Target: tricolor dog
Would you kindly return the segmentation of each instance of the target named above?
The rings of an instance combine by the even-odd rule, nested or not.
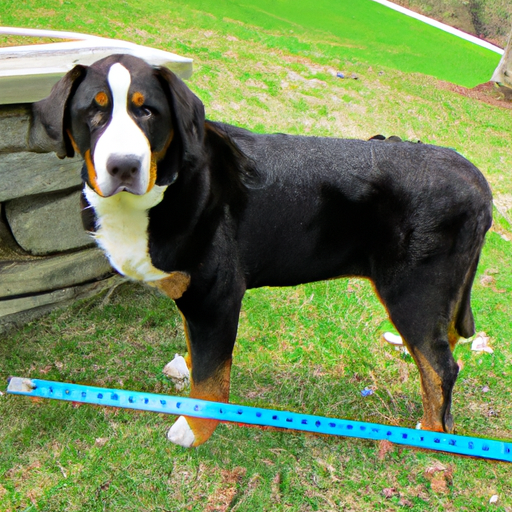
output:
[[[469,298],[485,234],[491,225],[492,201],[489,186],[477,168],[453,150],[423,144],[261,134],[205,119],[203,103],[173,73],[130,56],[114,54],[88,67],[76,66],[54,88],[49,97],[34,105],[34,129],[41,131],[62,158],[78,152],[83,158],[84,196],[94,215],[90,229],[118,273],[150,284],[174,299],[185,320],[192,397],[227,402],[229,397],[230,369],[242,299],[247,289],[264,286],[286,286],[344,276],[358,276],[369,279],[415,361],[420,373],[424,411],[423,428],[441,431],[452,431],[451,396],[459,369],[451,353],[459,337],[470,337],[475,329]],[[217,421],[180,417],[169,431],[169,439],[185,446],[196,446],[206,441],[215,429]]]

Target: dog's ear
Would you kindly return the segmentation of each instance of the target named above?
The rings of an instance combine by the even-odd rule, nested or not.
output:
[[[32,124],[30,130],[29,140],[31,149],[38,151],[54,151],[59,158],[72,157],[74,153],[73,146],[66,131],[69,126],[67,107],[70,99],[85,76],[87,67],[78,64],[58,82],[53,87],[48,97],[32,105]]]
[[[169,185],[175,181],[180,171],[186,168],[193,168],[202,163],[204,156],[204,134],[205,114],[204,105],[196,95],[187,87],[183,81],[167,68],[162,67],[155,69],[168,98],[171,110],[172,127],[174,132],[173,138],[166,155],[159,167],[157,185]]]
[[[210,121],[206,121],[205,125],[207,145],[211,152],[212,168],[223,188],[227,190],[230,187],[238,183],[242,185],[246,188],[255,189],[260,188],[266,185],[265,175],[260,172],[255,161],[246,154],[232,138],[225,129],[222,124]]]

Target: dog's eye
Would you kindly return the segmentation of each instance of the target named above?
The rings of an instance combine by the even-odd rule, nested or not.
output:
[[[108,96],[107,95],[104,91],[101,91],[96,94],[94,98],[95,104],[99,107],[104,108],[108,107],[110,101]]]

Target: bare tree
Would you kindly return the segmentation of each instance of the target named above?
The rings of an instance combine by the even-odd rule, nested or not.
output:
[[[506,87],[512,89],[512,32],[511,30],[508,40],[504,53],[499,63],[492,76],[491,81],[498,83],[498,84]]]

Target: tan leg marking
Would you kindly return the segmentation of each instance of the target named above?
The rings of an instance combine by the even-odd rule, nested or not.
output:
[[[415,352],[408,346],[410,352],[414,359],[419,370],[420,375],[422,399],[423,404],[424,414],[421,424],[423,429],[441,432],[444,432],[444,422],[445,418],[440,417],[439,415],[445,405],[443,393],[442,379],[434,370],[426,358],[419,352]],[[448,424],[446,428],[452,429],[453,425]]]
[[[232,360],[230,359],[221,366],[213,376],[199,383],[195,383],[193,377],[190,339],[187,324],[183,316],[184,327],[188,350],[188,354],[186,358],[186,362],[190,372],[190,381],[191,385],[190,398],[196,398],[204,400],[227,403],[229,399],[230,377],[231,366]],[[188,424],[194,435],[194,441],[191,446],[195,447],[207,441],[210,437],[220,422],[215,420],[183,416]]]
[[[448,340],[452,353],[455,348],[456,345],[460,338],[460,336],[455,327],[455,322],[452,321],[449,327],[448,334]]]
[[[218,369],[214,376],[196,385],[191,377],[191,387],[190,398],[227,403],[229,399],[230,376],[231,366],[231,359]],[[195,438],[193,446],[198,446],[208,440],[218,425],[220,421],[200,418],[186,417],[188,423],[194,434]]]

